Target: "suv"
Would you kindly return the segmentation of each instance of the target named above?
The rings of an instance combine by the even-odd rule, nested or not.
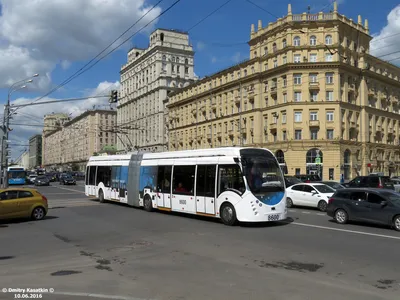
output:
[[[395,189],[392,181],[391,181],[389,176],[358,176],[349,182],[344,184],[343,185],[348,188],[381,188],[394,190]]]
[[[303,182],[294,176],[290,176],[286,175],[284,176],[285,184],[286,188],[298,183],[302,183]]]
[[[312,182],[316,182],[321,181],[321,179],[319,175],[313,174],[304,174],[300,175],[296,175],[294,176],[303,182],[308,183]]]
[[[386,189],[362,188],[349,188],[336,191],[328,201],[327,211],[327,215],[333,218],[338,224],[344,224],[351,220],[392,226],[395,230],[400,231],[400,195],[392,190]]]

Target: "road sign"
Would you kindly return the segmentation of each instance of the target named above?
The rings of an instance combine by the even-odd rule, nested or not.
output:
[[[321,163],[321,159],[322,158],[318,157],[316,158],[315,159],[315,164],[320,165]]]

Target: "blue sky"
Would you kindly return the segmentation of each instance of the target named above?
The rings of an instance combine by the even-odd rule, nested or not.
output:
[[[255,25],[260,18],[264,26],[269,22],[274,22],[276,18],[245,0],[233,0],[227,5],[194,28],[189,33],[191,42],[196,50],[195,59],[195,73],[200,77],[220,70],[248,57],[248,47],[246,43],[249,39],[251,23]],[[92,55],[82,55],[74,57],[75,46],[67,50],[71,53],[60,57],[60,61],[67,58],[68,62],[63,68],[61,63],[55,64],[59,57],[52,57],[53,53],[43,50],[49,48],[50,42],[42,38],[45,44],[42,49],[45,56],[40,57],[34,53],[42,46],[32,42],[36,33],[30,32],[26,44],[23,35],[18,32],[12,37],[13,41],[9,40],[12,28],[1,30],[1,19],[5,19],[7,11],[0,7],[0,41],[0,56],[2,48],[15,44],[22,49],[27,45],[32,44],[29,55],[37,59],[44,70],[50,70],[51,82],[53,86],[63,81],[85,64]],[[91,90],[95,90],[101,82],[108,82],[113,83],[119,80],[119,69],[126,61],[127,46],[123,49],[115,52],[93,68],[50,96],[54,98],[60,98],[79,97],[86,94]],[[181,0],[174,8],[161,17],[153,27],[187,30],[227,0]],[[399,4],[398,0],[370,1],[365,5],[366,1],[356,0],[339,0],[339,12],[356,21],[358,15],[368,19],[371,34],[378,34],[387,23],[388,14]],[[69,11],[68,5],[80,2],[80,0],[73,1],[65,1],[58,14],[43,19],[34,9],[24,9],[24,16],[20,16],[22,20],[34,20],[31,22],[56,22],[51,26],[56,26],[68,33],[68,26],[76,25],[68,20],[79,13],[79,9]],[[115,17],[107,19],[103,18],[97,19],[95,24],[101,24],[105,33],[100,33],[101,41],[96,43],[97,49],[111,41],[120,33],[126,29],[126,24],[135,22],[135,17],[130,18],[122,25],[118,25],[118,14],[124,11],[113,11]],[[333,8],[331,0],[291,0],[293,13],[301,13],[307,11],[307,6],[311,6],[311,12],[319,12],[323,7],[326,12]],[[286,15],[288,2],[275,0],[251,0],[272,14],[280,17]],[[8,74],[17,68],[29,69],[21,57],[21,64],[2,71],[2,63],[0,58],[0,88],[0,103],[4,103],[7,96],[7,90]],[[45,93],[50,88],[43,83],[44,88],[23,93],[13,93],[13,100],[20,97],[32,99]],[[140,47],[146,47],[148,40],[148,31],[134,37],[131,43]],[[71,34],[80,35],[78,39],[85,44],[85,33],[89,26],[80,28],[75,26]],[[68,36],[63,37],[52,44],[62,43],[54,53],[62,53],[63,48],[68,48]],[[9,6],[14,5],[16,0],[0,0],[0,5]],[[160,5],[163,11],[175,0],[164,0]],[[18,3],[24,3],[33,7],[34,3],[27,0],[18,0]],[[125,3],[134,3],[144,0],[119,0]],[[144,1],[149,6],[154,5],[158,0]],[[106,30],[108,25],[115,28],[112,34]],[[81,5],[98,0],[84,0]],[[53,64],[49,66],[46,60],[49,56]],[[8,10],[10,14],[17,13],[15,8]],[[46,14],[45,6],[39,14]],[[40,105],[34,109],[40,112]],[[34,69],[31,62],[29,68]],[[49,11],[54,13],[54,7]],[[30,31],[29,26],[24,31]],[[65,10],[65,17],[61,12]],[[84,47],[79,51],[85,51]],[[18,26],[18,22],[13,25]],[[400,23],[398,27],[400,33]]]

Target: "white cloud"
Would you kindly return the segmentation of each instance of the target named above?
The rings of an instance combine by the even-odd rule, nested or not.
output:
[[[146,0],[109,0],[105,1],[95,0],[59,0],[55,1],[41,0],[0,0],[2,11],[0,18],[0,78],[4,79],[0,83],[0,88],[7,87],[11,83],[30,76],[36,72],[46,76],[36,82],[36,87],[43,88],[50,83],[50,73],[60,61],[63,68],[67,68],[71,62],[87,60],[98,53],[151,8]],[[123,37],[124,39],[154,18],[162,11],[158,6],[147,15],[130,31]]]
[[[370,51],[374,56],[377,56],[384,60],[389,61],[395,64],[400,64],[400,59],[395,59],[400,57],[400,34],[399,36],[400,28],[400,5],[391,10],[387,17],[387,25],[383,27],[379,33],[373,35],[374,37],[371,42]]]
[[[212,63],[216,63],[217,62],[217,58],[214,56],[212,56],[211,61]]]
[[[232,61],[235,63],[241,62],[239,61],[243,59],[243,57],[242,57],[240,52],[236,52],[232,57]]]
[[[200,41],[198,41],[196,45],[196,49],[199,51],[201,51],[201,50],[205,49],[206,46],[204,42]]]
[[[109,108],[108,98],[88,98],[88,100],[72,102],[61,102],[49,104],[37,105],[29,106],[18,109],[12,120],[10,120],[10,128],[14,129],[10,133],[10,140],[24,145],[28,144],[28,139],[35,134],[41,133],[43,128],[42,129],[44,115],[54,113],[62,112],[67,114],[71,114],[71,117],[75,117],[89,109],[105,109]],[[113,83],[113,82],[104,81],[100,83],[94,88],[85,90],[84,95],[88,97],[100,95],[107,95],[111,89],[119,89],[120,85],[118,81]],[[19,105],[28,104],[34,102],[36,98],[19,98],[11,102],[11,105]],[[12,146],[12,157],[15,157],[19,155],[21,147],[16,147]],[[44,98],[36,102],[37,103],[56,100],[60,99],[48,98]],[[11,124],[26,124],[26,126],[16,125]]]

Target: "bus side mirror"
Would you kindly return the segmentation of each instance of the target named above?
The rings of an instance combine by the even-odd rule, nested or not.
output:
[[[234,161],[235,163],[239,163],[239,158],[235,157],[234,156]]]

